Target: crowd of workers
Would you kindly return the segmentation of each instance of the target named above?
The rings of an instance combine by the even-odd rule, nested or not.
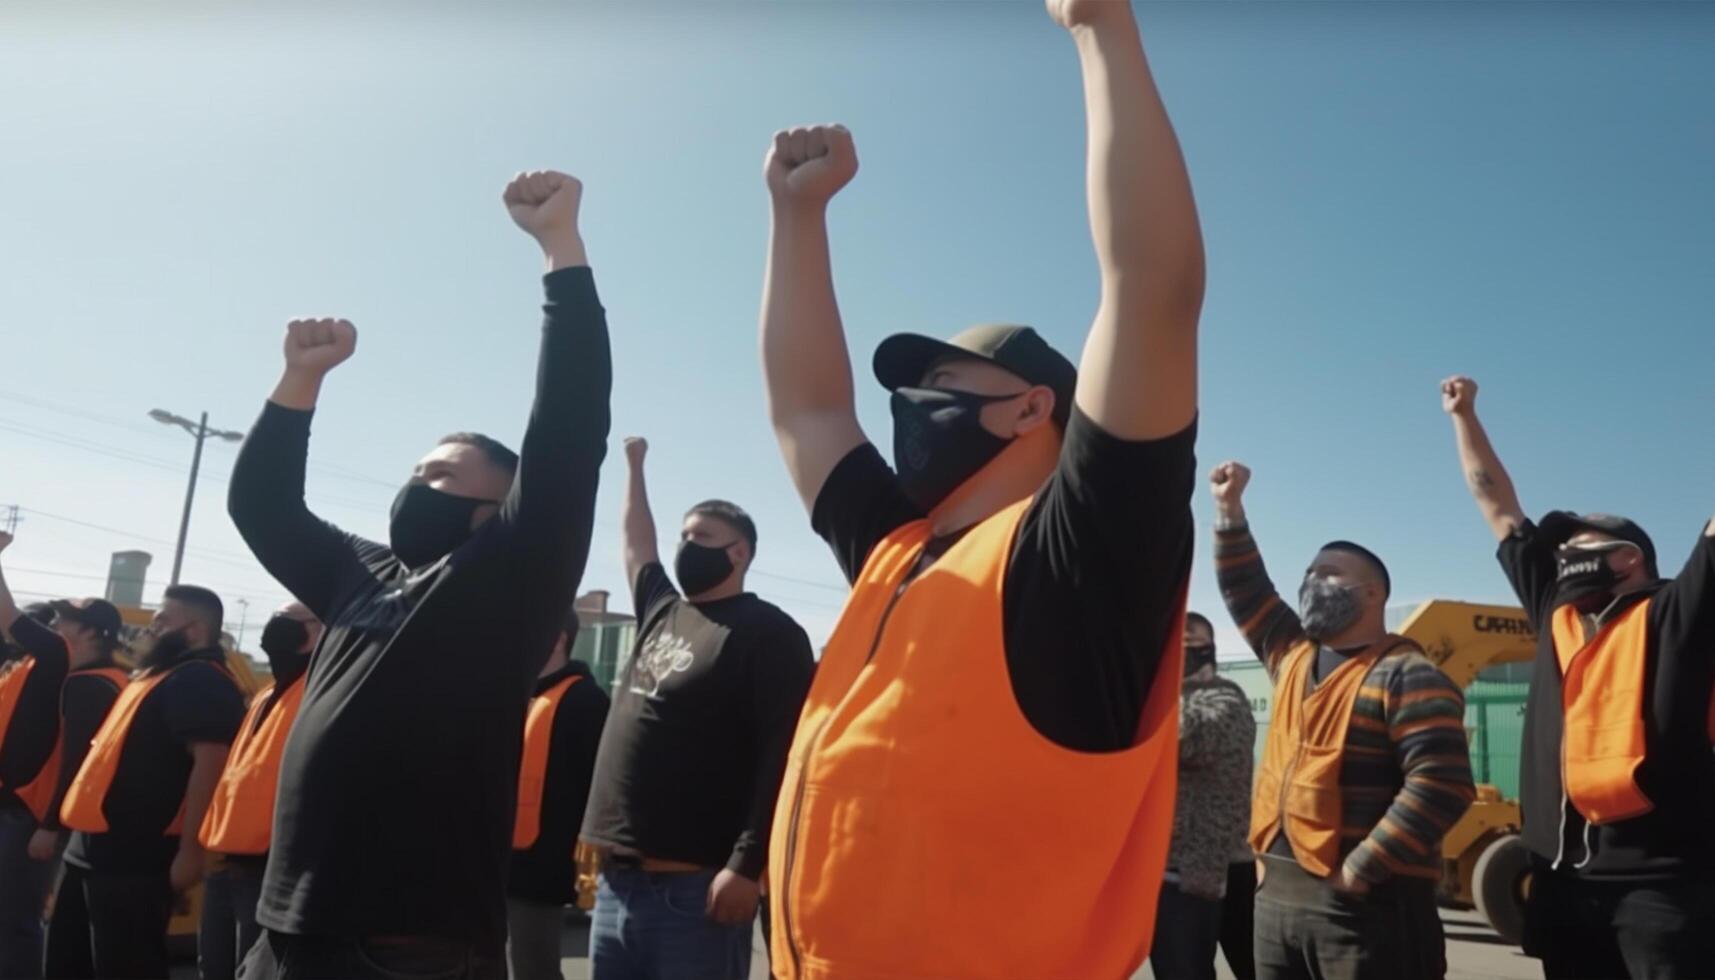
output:
[[[773,218],[760,323],[769,419],[814,529],[832,548],[852,591],[818,662],[801,627],[744,587],[759,535],[744,509],[711,499],[684,516],[671,574],[658,553],[641,439],[625,442],[624,562],[639,621],[635,648],[608,696],[571,656],[613,387],[607,327],[579,230],[580,182],[553,171],[519,175],[503,194],[511,218],[541,245],[548,267],[535,399],[519,453],[475,432],[446,436],[423,457],[393,502],[386,545],[323,522],[303,502],[310,424],[325,377],[356,350],[356,329],[340,318],[290,323],[282,374],[237,458],[228,512],[258,560],[293,596],[261,636],[274,681],[246,705],[221,649],[222,601],[206,588],[173,586],[134,650],[123,650],[119,610],[97,598],[19,609],[0,576],[0,738],[0,976],[166,977],[168,923],[178,896],[203,886],[198,962],[204,978],[558,977],[563,910],[581,899],[580,848],[595,877],[589,951],[596,980],[745,978],[758,911],[781,980],[868,978],[1125,978],[1150,957],[1157,977],[1212,977],[1218,946],[1240,978],[1442,977],[1447,969],[1436,899],[1441,839],[1474,798],[1461,692],[1417,645],[1386,630],[1389,569],[1362,544],[1336,539],[1310,558],[1292,604],[1270,582],[1243,505],[1252,474],[1237,461],[1214,468],[1214,563],[1228,611],[1275,684],[1271,725],[1254,775],[1251,705],[1216,669],[1211,621],[1184,608],[1193,550],[1198,326],[1205,264],[1191,186],[1128,3],[1048,0],[1077,47],[1085,87],[1090,222],[1102,275],[1101,301],[1078,367],[1027,326],[977,326],[946,340],[900,334],[875,351],[874,375],[892,397],[892,465],[862,432],[829,260],[826,207],[858,170],[852,135],[836,125],[782,131],[766,157]],[[1660,578],[1650,538],[1624,518],[1556,512],[1531,522],[1476,417],[1474,382],[1454,377],[1441,387],[1465,474],[1539,640],[1523,753],[1523,835],[1534,859],[1524,947],[1552,978],[1715,976],[1713,679],[1715,675],[1715,524],[1675,579]]]

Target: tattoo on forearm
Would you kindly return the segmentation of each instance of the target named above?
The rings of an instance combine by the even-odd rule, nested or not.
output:
[[[1472,490],[1481,492],[1491,490],[1495,484],[1493,476],[1485,469],[1481,467],[1470,469],[1467,474],[1468,482]]]

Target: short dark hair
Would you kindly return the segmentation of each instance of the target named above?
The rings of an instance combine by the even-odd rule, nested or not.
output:
[[[473,446],[481,451],[492,464],[512,475],[516,474],[519,463],[518,455],[502,443],[486,435],[479,433],[462,431],[449,434],[440,439],[438,445],[447,445],[452,444]]]
[[[1372,551],[1356,543],[1345,540],[1337,540],[1325,544],[1320,551],[1338,551],[1356,555],[1363,559],[1372,566],[1377,573],[1383,586],[1385,596],[1391,596],[1391,577],[1385,563]]]
[[[182,584],[170,586],[163,592],[163,598],[180,602],[191,608],[217,638],[222,628],[224,617],[224,606],[217,594],[211,590],[199,586]]]
[[[728,501],[716,499],[710,499],[697,504],[688,510],[686,517],[697,515],[715,518],[731,526],[748,543],[753,556],[755,552],[758,539],[757,531],[754,521],[743,509]]]
[[[1202,626],[1212,637],[1214,634],[1214,628],[1212,623],[1207,617],[1200,613],[1193,611],[1186,611],[1185,617],[1187,626],[1194,624]]]

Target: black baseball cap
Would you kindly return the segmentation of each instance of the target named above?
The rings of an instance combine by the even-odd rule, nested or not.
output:
[[[1643,554],[1649,575],[1657,575],[1657,558],[1652,539],[1639,525],[1629,519],[1615,515],[1598,513],[1578,514],[1567,511],[1555,511],[1545,516],[1538,526],[1555,544],[1563,544],[1580,531],[1592,531],[1608,535],[1636,546]]]
[[[1077,375],[1075,366],[1029,326],[1006,324],[974,325],[947,341],[916,334],[896,334],[883,341],[877,348],[872,364],[878,381],[889,390],[919,386],[928,369],[937,362],[954,359],[973,359],[995,364],[1030,384],[1046,386],[1055,393],[1054,421],[1063,431],[1070,416]]]
[[[123,627],[123,622],[120,611],[112,604],[97,597],[72,600],[57,600],[50,603],[56,614],[90,628],[103,636],[118,637]]]

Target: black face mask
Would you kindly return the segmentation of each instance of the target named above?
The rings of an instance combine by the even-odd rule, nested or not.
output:
[[[260,641],[260,646],[268,660],[277,685],[283,687],[302,673],[308,661],[308,651],[304,650],[309,638],[308,626],[301,621],[285,616],[274,616],[264,627]]]
[[[989,432],[980,423],[980,412],[985,406],[1018,397],[1024,393],[990,396],[937,389],[901,388],[894,392],[891,403],[894,425],[894,462],[902,490],[913,503],[926,512],[933,509],[1004,450],[1012,441]]]
[[[1185,645],[1184,650],[1184,674],[1187,678],[1198,672],[1205,667],[1213,667],[1216,663],[1216,647],[1212,644],[1206,645]]]
[[[145,650],[138,656],[138,665],[147,671],[174,665],[190,650],[191,646],[186,630],[180,629],[156,635]]]
[[[1556,552],[1557,566],[1556,604],[1571,604],[1582,613],[1590,613],[1598,611],[1612,602],[1619,575],[1609,564],[1610,549],[1590,549],[1564,546]]]
[[[392,552],[407,568],[421,568],[450,553],[473,535],[472,520],[476,508],[497,503],[496,501],[454,495],[437,490],[425,484],[413,482],[402,488],[392,505],[389,538]]]
[[[675,560],[675,575],[681,589],[687,597],[699,595],[719,585],[735,570],[726,548],[709,547],[686,540],[681,542]]]

